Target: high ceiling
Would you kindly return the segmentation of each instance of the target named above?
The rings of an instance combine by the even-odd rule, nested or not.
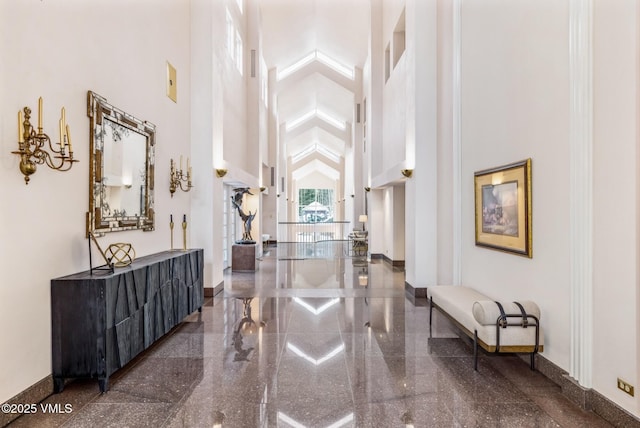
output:
[[[362,69],[368,54],[370,0],[260,0],[263,53],[268,68],[282,71],[314,52],[352,70],[356,68]],[[331,129],[337,123],[349,124],[353,121],[354,91],[357,81],[346,79],[349,84],[345,86],[343,78],[337,79],[330,66],[316,59],[300,69],[295,78],[284,79],[274,93],[278,98],[278,115],[280,123],[290,125],[300,118],[306,118],[295,131],[284,133],[280,142],[286,149],[288,156],[305,155],[310,146],[322,146],[318,153],[336,153],[344,158],[345,148],[351,145],[349,129]],[[319,167],[326,169],[325,163],[314,163]]]
[[[261,0],[263,52],[268,68],[278,67],[283,68],[295,62],[313,50],[320,50],[346,66],[362,68],[367,56],[367,47],[369,32],[369,9],[370,0]]]

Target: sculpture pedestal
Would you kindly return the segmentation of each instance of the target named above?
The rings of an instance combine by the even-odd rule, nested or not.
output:
[[[258,270],[258,262],[256,258],[257,248],[257,244],[234,244],[232,247],[232,271],[237,272],[253,272]]]

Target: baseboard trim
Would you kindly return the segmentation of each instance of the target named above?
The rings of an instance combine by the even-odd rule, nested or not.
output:
[[[592,411],[600,416],[608,422],[617,427],[640,427],[640,419],[636,417],[624,409],[595,390],[581,386],[575,379],[571,378],[567,372],[548,360],[540,354],[536,354],[536,369],[559,386],[563,394],[571,401],[583,409]],[[528,354],[519,354],[519,357],[528,363],[529,359]]]
[[[426,295],[426,287],[413,287],[409,282],[405,281],[405,297],[415,306],[424,306],[427,304]]]
[[[405,281],[405,292],[410,296],[414,298],[425,298],[426,300],[426,294],[427,288],[425,287],[416,287],[412,286],[409,282]]]
[[[52,375],[49,375],[44,378],[5,402],[11,404],[39,403],[53,393],[53,380]],[[0,427],[4,427],[19,417],[22,413],[8,413],[0,412]]]
[[[204,297],[214,297],[224,289],[224,280],[220,282],[220,283],[213,287],[205,287],[204,290]]]
[[[393,260],[386,256],[386,255],[378,253],[372,253],[371,255],[371,259],[381,259],[385,262],[390,264],[394,267],[398,267],[403,268],[405,267],[405,261],[403,260]]]

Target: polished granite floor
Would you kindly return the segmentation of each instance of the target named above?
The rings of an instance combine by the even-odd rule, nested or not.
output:
[[[202,312],[193,315],[110,379],[110,391],[100,395],[96,381],[77,380],[67,385],[62,393],[49,397],[44,403],[71,404],[72,413],[27,415],[16,420],[11,427],[323,427],[604,427],[609,425],[593,413],[582,411],[563,397],[558,387],[539,373],[530,371],[526,362],[517,357],[481,355],[478,372],[473,372],[471,347],[459,340],[449,322],[436,314],[433,338],[428,335],[428,308],[405,298],[403,273],[382,262],[369,264],[359,259],[339,257],[332,259],[278,260],[275,248],[261,260],[258,273],[227,273],[224,292],[206,302]]]

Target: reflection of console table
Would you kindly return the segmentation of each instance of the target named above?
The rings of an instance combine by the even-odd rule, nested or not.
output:
[[[83,272],[51,280],[52,330],[52,367],[55,393],[62,391],[65,378],[89,377],[98,379],[100,390],[104,393],[108,388],[108,377],[170,330],[196,309],[201,310],[203,302],[203,249],[194,249],[185,251],[168,251],[139,258],[128,267],[116,269],[114,273],[106,271]]]

